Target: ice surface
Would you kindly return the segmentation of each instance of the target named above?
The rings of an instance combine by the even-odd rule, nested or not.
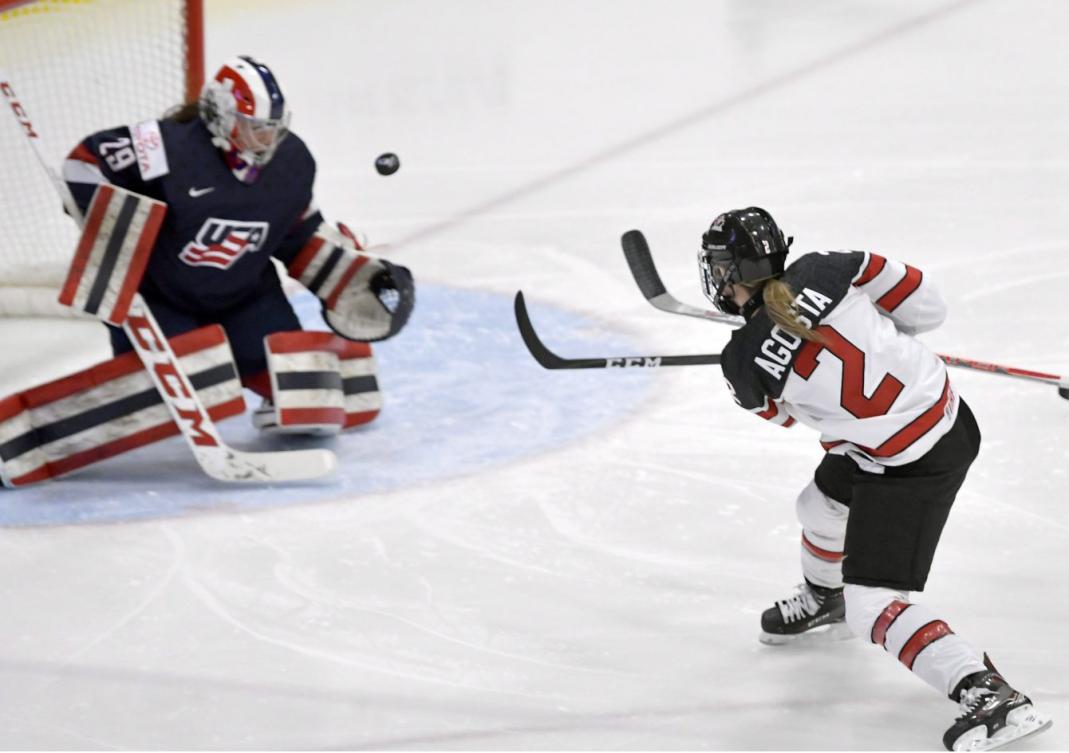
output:
[[[1060,2],[745,1],[423,2],[268,2],[208,0],[208,67],[235,53],[250,53],[272,64],[295,108],[294,125],[319,158],[318,200],[326,213],[395,246],[390,255],[413,268],[422,291],[414,327],[381,348],[388,404],[380,425],[339,441],[348,462],[342,478],[317,497],[306,488],[237,492],[198,479],[175,441],[43,488],[0,492],[0,748],[935,749],[956,709],[879,650],[860,641],[783,648],[757,644],[758,612],[799,580],[793,500],[822,454],[813,434],[768,426],[734,407],[716,368],[571,374],[539,370],[523,350],[511,320],[511,294],[523,288],[546,342],[564,355],[711,352],[726,342],[727,329],[658,312],[643,302],[624,265],[617,238],[630,227],[645,229],[671,291],[700,303],[694,256],[700,234],[718,210],[758,203],[796,237],[795,251],[861,247],[913,263],[941,283],[952,308],[946,326],[923,337],[935,350],[1058,373],[1069,372],[1063,298],[1069,271],[1064,216],[1069,187],[1069,50],[1063,40],[1069,6]],[[1069,405],[1052,388],[958,370],[952,379],[977,414],[986,442],[951,516],[923,599],[1055,717],[1055,728],[1021,749],[1069,748],[1065,592],[1069,447]],[[5,323],[2,394],[103,358],[106,343],[95,325]],[[402,170],[384,179],[371,166],[381,151],[399,153]],[[140,494],[123,506],[122,487],[161,491],[158,511]]]

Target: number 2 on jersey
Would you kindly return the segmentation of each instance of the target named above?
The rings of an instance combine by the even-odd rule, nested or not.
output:
[[[903,383],[890,374],[885,374],[871,396],[866,396],[864,380],[866,359],[865,353],[830,326],[818,326],[814,331],[821,335],[822,342],[807,341],[799,352],[794,365],[794,371],[805,380],[809,379],[819,364],[817,356],[826,349],[842,363],[841,406],[857,419],[885,415],[904,388]]]

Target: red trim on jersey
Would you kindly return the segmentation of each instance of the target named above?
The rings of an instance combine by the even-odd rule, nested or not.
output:
[[[823,448],[827,451],[846,443],[845,440],[834,440],[836,441],[829,442],[821,441],[820,443]]]
[[[67,158],[69,160],[73,160],[99,166],[99,160],[85,144],[81,143],[70,152]]]
[[[57,300],[63,305],[72,306],[91,254],[97,239],[98,233],[107,208],[114,194],[114,190],[106,184],[100,184],[97,188],[90,207],[90,212],[88,216],[64,285]]]
[[[943,416],[945,408],[951,395],[949,377],[945,382],[941,397],[928,409],[916,419],[904,427],[877,448],[869,448],[861,447],[866,453],[874,457],[891,457],[904,451],[938,424]]]
[[[912,604],[898,600],[894,600],[882,611],[875,621],[871,633],[870,638],[873,643],[881,646],[885,646],[886,636],[887,631],[901,613],[907,609]]]
[[[343,426],[346,420],[346,415],[343,408],[283,408],[278,411],[279,426],[310,425],[320,425],[329,424]]]
[[[792,416],[791,416],[781,425],[785,428],[791,427],[796,423],[796,419]]]
[[[767,400],[769,407],[755,414],[766,420],[770,420],[778,415],[779,410],[774,400]]]
[[[876,301],[876,305],[891,313],[914,292],[918,289],[921,284],[923,276],[920,270],[906,264],[906,272],[903,278],[889,291]]]
[[[325,305],[328,310],[333,310],[341,294],[352,278],[361,267],[367,263],[369,257],[360,254],[350,265],[340,279],[326,300]]]
[[[876,254],[870,254],[868,263],[860,278],[853,283],[854,286],[860,287],[870,282],[881,273],[886,263],[886,259]]]
[[[302,248],[297,255],[290,263],[287,269],[290,276],[299,279],[313,259],[314,259],[325,242],[324,238],[318,235],[312,237]]]
[[[822,560],[830,562],[840,562],[843,558],[843,552],[837,552],[823,549],[818,547],[809,540],[803,531],[801,538],[802,545],[809,553]]]
[[[347,413],[343,428],[347,429],[359,425],[367,423],[375,419],[379,414],[380,410],[370,410],[361,412],[351,413]]]
[[[935,620],[928,623],[916,631],[904,645],[898,656],[899,661],[905,665],[908,669],[912,669],[915,660],[919,653],[932,643],[948,635],[954,634],[946,623],[940,620]]]

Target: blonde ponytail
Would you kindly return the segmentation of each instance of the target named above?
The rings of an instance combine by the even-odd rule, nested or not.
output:
[[[766,309],[772,321],[782,329],[796,336],[808,341],[821,342],[821,336],[812,330],[800,319],[794,292],[788,284],[777,278],[768,279],[763,288],[763,297]]]

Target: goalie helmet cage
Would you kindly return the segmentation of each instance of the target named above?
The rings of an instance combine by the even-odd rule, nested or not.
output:
[[[196,100],[203,82],[203,0],[0,0],[0,74],[9,79],[16,95],[30,113],[48,164],[58,173],[68,152],[85,136],[97,130],[161,117],[172,107]],[[13,117],[0,118],[0,297],[0,316],[68,316],[55,299],[78,240],[77,225],[65,215],[51,183]]]

